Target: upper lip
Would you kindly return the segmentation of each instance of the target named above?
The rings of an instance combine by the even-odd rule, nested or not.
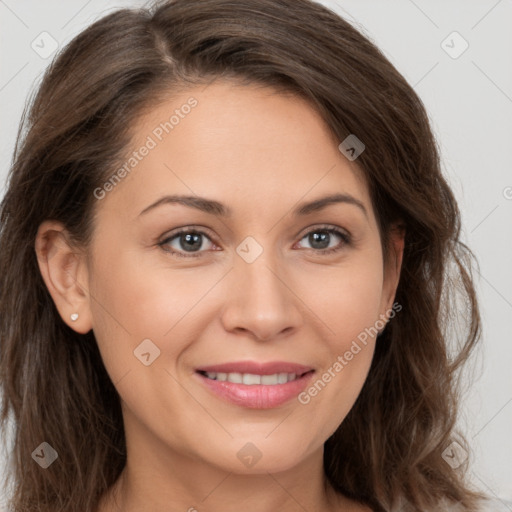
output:
[[[260,375],[270,375],[278,373],[293,373],[300,375],[312,370],[314,368],[304,365],[290,362],[276,361],[261,363],[263,362],[249,361],[240,361],[236,362],[229,362],[213,365],[197,367],[196,371],[204,372],[225,373],[246,373]]]

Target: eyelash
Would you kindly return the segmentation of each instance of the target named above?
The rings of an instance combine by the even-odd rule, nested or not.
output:
[[[333,234],[338,236],[344,241],[340,244],[332,248],[324,250],[320,249],[309,249],[321,254],[323,256],[330,255],[339,251],[346,247],[351,245],[351,236],[337,228],[329,226],[319,226],[305,233],[300,239],[300,240],[313,233],[320,232]],[[213,242],[207,233],[197,229],[189,228],[182,228],[172,234],[162,241],[157,244],[159,246],[166,252],[174,256],[186,258],[193,258],[200,257],[204,251],[186,254],[178,251],[166,249],[165,246],[171,241],[183,234],[198,234],[204,236]]]

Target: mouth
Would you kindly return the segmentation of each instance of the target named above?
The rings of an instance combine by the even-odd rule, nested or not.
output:
[[[198,373],[209,379],[218,381],[234,383],[234,384],[255,385],[267,385],[272,386],[282,384],[294,381],[315,370],[309,370],[300,374],[284,372],[271,374],[263,374],[244,373],[232,372],[228,373],[224,372],[214,372],[198,371]]]
[[[269,409],[286,403],[299,394],[307,385],[315,371],[313,368],[293,363],[276,362],[266,363],[260,363],[245,361],[198,368],[195,373],[203,384],[218,397],[235,405],[255,409]]]

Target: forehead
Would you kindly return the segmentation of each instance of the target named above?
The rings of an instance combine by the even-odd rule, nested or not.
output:
[[[100,207],[125,211],[131,217],[164,193],[195,195],[221,199],[235,212],[245,216],[250,208],[261,215],[263,204],[269,214],[278,215],[295,204],[328,193],[345,193],[358,197],[372,214],[366,182],[361,169],[340,153],[336,139],[318,113],[303,98],[256,85],[237,85],[223,80],[209,85],[191,88],[159,104],[137,120],[132,128],[133,138],[125,156],[123,176],[102,201]]]

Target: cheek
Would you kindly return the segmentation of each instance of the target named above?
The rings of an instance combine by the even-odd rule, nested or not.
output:
[[[361,332],[375,324],[379,317],[382,298],[382,290],[383,281],[382,262],[379,258],[372,256],[371,250],[347,260],[336,267],[328,268],[319,272],[304,273],[303,284],[304,290],[309,290],[306,302],[313,312],[323,321],[329,345],[339,351],[347,350],[352,340],[356,338]]]
[[[315,294],[310,295],[310,307],[322,319],[324,346],[318,348],[322,361],[322,367],[300,400],[307,407],[320,407],[322,420],[318,425],[324,435],[331,433],[346,416],[357,398],[368,374],[374,352],[376,333],[375,323],[379,319],[383,277],[381,260],[370,255],[367,257],[362,256],[356,261],[355,259],[334,271],[330,269],[329,279],[318,279],[318,275],[309,277],[312,281],[315,276],[317,285]],[[320,291],[320,283],[325,284]]]
[[[200,325],[199,321],[195,322],[194,317],[200,309],[198,302],[220,278],[210,270],[201,275],[194,269],[172,269],[159,263],[155,264],[153,259],[147,258],[152,264],[144,263],[128,251],[119,251],[111,257],[102,257],[102,263],[96,266],[91,291],[94,298],[91,302],[94,321],[94,332],[107,368],[113,381],[124,374],[130,368],[141,364],[134,353],[145,345],[159,357],[155,360],[158,365],[174,366],[177,358],[193,337],[194,325]],[[187,336],[183,336],[183,326],[188,326]],[[108,264],[115,260],[115,265]]]

